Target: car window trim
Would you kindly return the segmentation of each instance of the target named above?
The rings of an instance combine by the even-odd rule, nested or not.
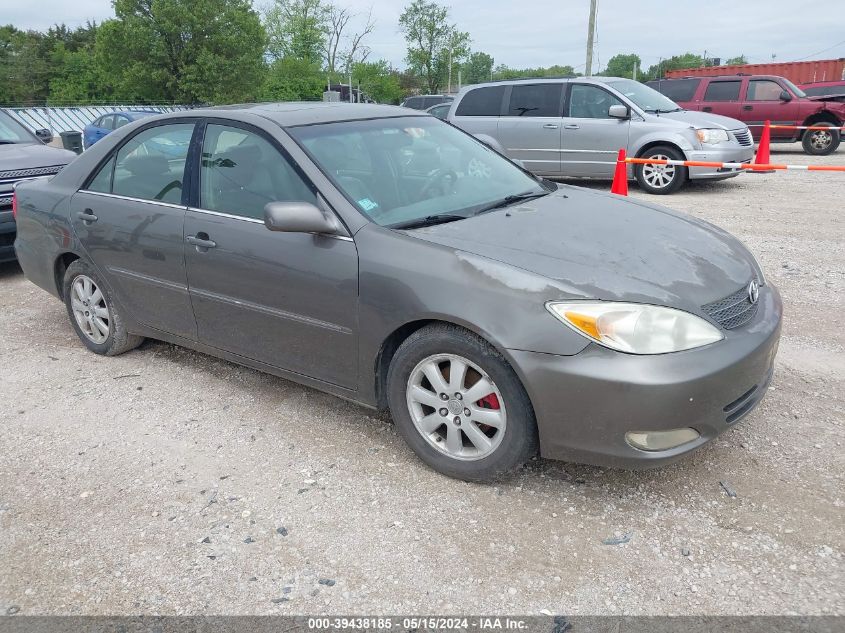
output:
[[[195,207],[188,205],[187,211],[228,219],[242,221],[250,223],[264,225],[264,221],[260,219],[236,215],[223,212],[206,209],[199,207]],[[321,237],[336,239],[344,241],[354,242],[354,238],[344,235],[321,233]]]
[[[134,202],[140,202],[150,204],[163,206],[182,210],[186,210],[189,206],[182,204],[178,204],[161,201],[122,195],[118,194],[94,191],[83,188],[77,191],[77,193],[84,193],[92,195]]]
[[[114,157],[115,159],[110,180],[110,190],[113,189],[113,178],[117,154],[125,145],[139,134],[151,128],[169,125],[190,123],[194,125],[191,142],[192,144],[197,133],[197,124],[202,118],[194,116],[153,121],[145,124],[135,130],[131,134],[124,138],[103,157],[85,178],[82,185],[77,191],[88,191],[88,187],[105,164]],[[187,168],[189,164],[191,145],[189,145],[189,151],[186,157],[186,165],[183,174],[183,184],[181,205],[188,206],[186,199]],[[113,194],[109,191],[109,195],[121,195]],[[137,199],[126,196],[129,199]]]

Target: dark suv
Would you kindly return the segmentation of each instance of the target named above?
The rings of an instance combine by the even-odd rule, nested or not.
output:
[[[15,260],[15,254],[13,245],[16,234],[16,225],[12,210],[12,198],[15,184],[19,181],[56,174],[77,155],[73,152],[48,146],[43,142],[53,138],[49,130],[39,130],[37,136],[31,132],[5,112],[0,109],[0,262]]]
[[[435,105],[436,105],[453,101],[454,97],[446,95],[416,95],[418,96],[407,97],[401,104],[401,106],[419,110],[425,110]]]
[[[654,80],[647,84],[687,109],[715,113],[743,121],[751,128],[755,140],[759,140],[763,123],[768,119],[772,124],[840,128],[845,120],[845,103],[838,103],[834,97],[823,96],[809,97],[800,89],[784,77],[766,75],[732,75],[726,76],[702,77]],[[772,129],[771,142],[801,142],[806,153],[816,155],[826,155],[835,151],[840,143],[840,130],[792,130]]]

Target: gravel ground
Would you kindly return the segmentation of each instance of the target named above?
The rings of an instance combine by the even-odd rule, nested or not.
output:
[[[693,186],[660,202],[707,219],[735,233],[753,249],[785,299],[786,319],[773,385],[762,405],[736,428],[680,464],[655,471],[626,472],[538,460],[510,480],[495,486],[464,484],[429,471],[407,449],[386,417],[293,383],[163,343],[147,342],[141,349],[116,358],[102,358],[85,351],[70,328],[62,304],[25,280],[16,264],[0,266],[0,398],[5,405],[0,413],[0,613],[67,614],[538,613],[542,610],[572,614],[845,614],[843,566],[845,373],[845,225],[842,214],[842,174],[787,173],[744,175],[726,182]],[[805,164],[812,161],[792,146],[775,150],[773,160]],[[605,538],[631,535],[628,543],[606,546]],[[845,163],[845,152],[811,162]]]

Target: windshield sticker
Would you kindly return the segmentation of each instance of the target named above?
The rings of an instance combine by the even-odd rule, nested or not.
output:
[[[368,198],[363,198],[365,199],[358,200],[358,203],[362,209],[366,211],[370,211],[378,207],[378,204]]]

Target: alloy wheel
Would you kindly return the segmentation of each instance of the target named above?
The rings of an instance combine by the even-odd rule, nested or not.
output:
[[[656,189],[661,189],[670,185],[675,177],[677,168],[673,165],[649,164],[644,164],[642,172],[643,179],[652,187]],[[646,158],[660,160],[667,160],[671,158],[662,154],[655,154]]]
[[[79,275],[73,281],[71,287],[71,308],[79,328],[87,338],[96,344],[103,344],[110,334],[110,317],[107,303],[102,292],[91,278],[85,275]]]
[[[406,390],[407,405],[415,428],[431,446],[452,458],[467,461],[479,460],[493,453],[500,445],[505,433],[507,418],[504,398],[489,375],[477,365],[463,357],[453,354],[437,354],[424,359],[411,371]]]
[[[830,146],[833,140],[833,136],[830,131],[824,130],[814,130],[811,135],[810,142],[813,148],[819,150],[825,150]]]

